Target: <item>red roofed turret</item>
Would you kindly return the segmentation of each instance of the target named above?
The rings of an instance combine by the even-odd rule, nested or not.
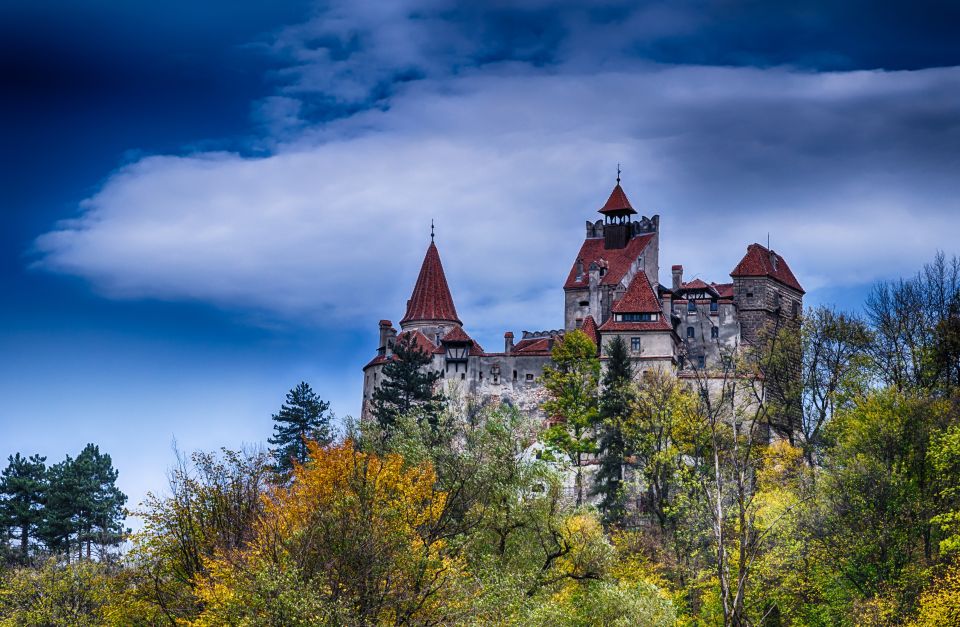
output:
[[[638,213],[633,208],[619,182],[619,177],[618,181],[605,204],[598,212],[608,216],[630,215]]]
[[[401,326],[411,322],[439,321],[461,324],[457,314],[444,272],[436,245],[432,241],[427,251],[411,297],[408,302],[406,313],[400,322]]]

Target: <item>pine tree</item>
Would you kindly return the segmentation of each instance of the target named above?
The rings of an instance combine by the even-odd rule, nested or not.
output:
[[[400,417],[416,412],[436,428],[443,405],[443,396],[435,390],[435,384],[442,374],[425,368],[432,362],[432,356],[417,346],[410,336],[404,336],[394,345],[392,358],[383,368],[384,379],[373,395],[373,413],[382,429],[388,433],[395,427]]]
[[[39,530],[39,537],[50,551],[66,555],[69,561],[73,537],[77,530],[76,503],[80,496],[80,489],[74,468],[74,460],[68,455],[63,461],[53,465],[47,471],[47,491],[43,522]]]
[[[276,447],[273,451],[276,473],[287,477],[292,471],[294,461],[301,464],[307,462],[308,450],[305,440],[313,440],[322,445],[331,444],[333,437],[331,422],[332,416],[329,412],[330,403],[321,400],[306,382],[302,382],[287,393],[285,402],[278,413],[272,416],[274,423],[274,436],[268,438],[268,442]]]
[[[605,524],[621,524],[624,514],[623,475],[626,456],[626,443],[623,431],[623,424],[629,415],[634,397],[632,383],[633,373],[625,341],[617,335],[607,346],[608,359],[606,372],[603,377],[598,416],[598,448],[600,463],[594,478],[593,494],[602,496],[599,506]]]
[[[90,560],[94,543],[101,548],[119,545],[122,539],[123,506],[127,498],[115,485],[119,472],[113,468],[110,455],[100,453],[99,447],[89,443],[77,457],[73,466],[73,472],[79,488],[75,508],[79,543],[86,543],[86,557]]]
[[[29,540],[43,520],[43,505],[46,489],[46,477],[45,458],[35,454],[29,458],[23,457],[19,453],[8,458],[8,466],[0,475],[0,494],[3,498],[0,504],[0,527],[19,531],[20,559],[26,561],[29,555]]]
[[[94,544],[102,548],[119,545],[122,540],[123,507],[127,498],[115,485],[119,472],[113,468],[111,457],[107,454],[101,454],[97,445],[88,444],[75,459],[68,455],[63,462],[51,466],[47,473],[48,486],[44,520],[40,535],[49,550],[65,554],[69,558],[73,549],[78,558],[91,557]]]

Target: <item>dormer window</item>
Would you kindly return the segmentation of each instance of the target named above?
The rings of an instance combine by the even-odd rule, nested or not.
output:
[[[616,321],[629,322],[643,322],[658,321],[658,314],[650,313],[626,313],[624,314],[616,314]]]
[[[446,356],[448,361],[462,362],[467,360],[469,352],[469,344],[449,343],[446,348]]]

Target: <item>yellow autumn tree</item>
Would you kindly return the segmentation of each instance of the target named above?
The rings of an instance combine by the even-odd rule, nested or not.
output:
[[[401,456],[392,453],[382,457],[356,450],[349,440],[342,445],[325,448],[310,442],[310,462],[294,469],[294,478],[289,487],[275,487],[265,497],[264,510],[251,545],[232,554],[222,552],[207,563],[207,575],[201,579],[196,592],[204,607],[196,625],[232,624],[283,625],[343,624],[350,625],[399,624],[448,621],[445,594],[460,571],[458,560],[452,557],[444,534],[445,494],[437,490],[434,470],[428,463],[408,467]]]

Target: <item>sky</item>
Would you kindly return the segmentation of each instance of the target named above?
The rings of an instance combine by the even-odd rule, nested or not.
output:
[[[458,310],[467,330],[486,347],[499,347],[503,332],[562,327],[562,284],[583,237],[583,225],[605,201],[621,163],[624,189],[641,215],[661,215],[661,281],[671,264],[684,264],[685,276],[723,282],[750,243],[771,241],[807,290],[806,303],[857,309],[873,283],[911,275],[937,252],[960,253],[960,5],[954,2],[716,1],[476,2],[437,0],[252,2],[8,0],[0,6],[0,183],[0,455],[40,453],[53,463],[93,442],[112,455],[131,505],[164,485],[174,446],[186,451],[263,444],[286,391],[304,379],[329,402],[339,420],[359,412],[362,368],[376,349],[378,319],[400,319],[436,222],[437,242]]]

